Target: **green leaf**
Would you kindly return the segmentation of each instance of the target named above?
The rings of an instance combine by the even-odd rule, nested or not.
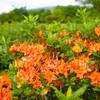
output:
[[[96,61],[91,61],[87,64],[90,66],[96,63],[94,62]]]
[[[41,95],[46,95],[48,92],[48,88],[46,88],[41,91]]]
[[[87,86],[84,86],[80,88],[76,91],[74,93],[75,96],[79,96],[83,95],[87,88]]]
[[[66,96],[60,91],[55,87],[53,86],[50,87],[55,90],[56,96],[57,96],[59,100],[66,100]]]
[[[6,45],[6,40],[4,36],[2,36],[2,40]]]
[[[55,35],[51,34],[53,33],[48,33],[47,42],[49,45],[53,45],[53,44],[55,40]]]
[[[67,91],[67,97],[70,97],[72,94],[72,90],[71,86],[70,86]]]
[[[69,97],[65,99],[68,100],[84,100],[79,97],[72,95]]]
[[[93,90],[97,93],[100,93],[100,88],[95,87]]]

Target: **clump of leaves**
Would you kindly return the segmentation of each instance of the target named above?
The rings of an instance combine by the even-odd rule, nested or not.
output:
[[[87,88],[87,86],[84,86],[73,92],[71,86],[70,86],[65,94],[64,94],[55,87],[51,86],[51,88],[55,91],[56,95],[57,96],[59,100],[76,100],[74,99],[79,100],[84,100],[79,96],[82,96],[86,90]]]

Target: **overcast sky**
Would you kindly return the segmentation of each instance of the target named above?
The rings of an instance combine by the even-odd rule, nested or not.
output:
[[[8,12],[14,9],[15,8],[26,7],[27,9],[38,8],[52,6],[63,5],[61,6],[71,5],[75,5],[76,4],[75,0],[0,0],[0,13],[4,12]]]

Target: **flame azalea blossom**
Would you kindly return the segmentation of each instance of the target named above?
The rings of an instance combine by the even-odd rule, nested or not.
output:
[[[43,67],[45,70],[45,71],[49,69],[50,70],[56,74],[57,75],[61,74],[65,76],[66,78],[67,76],[68,72],[67,74],[68,68],[67,63],[65,63],[63,59],[57,61],[52,59],[48,59],[43,66]]]
[[[65,32],[60,32],[60,36],[63,37],[68,36],[68,34],[64,31]]]
[[[90,55],[95,52],[100,52],[100,43],[93,43],[91,42],[87,44],[89,55]]]
[[[20,52],[26,54],[24,53],[29,53],[29,49],[30,47],[26,44],[22,43],[24,44],[15,44],[11,46],[10,51],[13,53]]]
[[[88,71],[88,67],[87,66],[85,67],[73,64],[71,64],[70,67],[70,73],[76,73],[77,78],[82,79],[83,79],[85,73],[86,74]]]
[[[10,51],[16,53],[17,52],[24,53],[24,55],[35,54],[35,53],[39,53],[39,54],[44,52],[44,47],[42,45],[38,44],[34,45],[29,45],[24,43],[22,44],[16,44],[15,46],[15,44],[11,46]]]
[[[67,62],[66,64],[62,58],[61,61],[60,59],[57,63],[57,66],[55,70],[56,75],[62,74],[63,75],[66,77],[67,77],[68,71],[68,67]]]
[[[87,58],[85,55],[83,55],[78,58],[80,59],[76,59],[72,61],[70,65],[69,64],[70,73],[76,73],[77,78],[82,79],[86,73],[87,73],[89,68],[88,69],[88,65],[87,65],[90,60],[88,56]]]
[[[40,80],[36,79],[35,81],[33,81],[32,85],[33,83],[33,88],[36,88],[34,89],[39,88],[43,88],[42,84]]]
[[[93,85],[100,85],[100,72],[93,72],[89,74],[88,74],[84,77],[89,78],[90,78],[92,82]]]
[[[53,60],[55,59],[50,59],[50,58],[46,60],[44,65],[43,66],[45,70],[49,70],[48,69],[53,71],[54,70],[56,69],[57,65],[57,61]]]
[[[100,36],[100,27],[96,27],[98,28],[95,28],[95,32],[97,36]]]
[[[83,39],[79,38],[74,41],[74,45],[76,45],[76,44],[80,46],[81,44],[81,48],[84,47],[82,48],[86,47],[86,40],[81,40]]]
[[[12,100],[11,95],[12,91],[11,93],[11,80],[9,79],[7,74],[3,74],[5,75],[0,76],[0,100]]]
[[[18,87],[21,87],[22,83],[23,85],[25,81],[28,81],[29,84],[35,85],[34,87],[33,85],[34,88],[39,87],[39,86],[38,82],[39,83],[40,76],[39,78],[39,71],[40,73],[42,69],[41,68],[41,62],[42,58],[44,59],[43,55],[44,51],[44,50],[43,46],[38,44],[35,45],[31,44],[33,45],[20,44],[19,46],[17,45],[16,47],[14,45],[14,49],[15,47],[16,48],[16,51],[17,52],[25,53],[24,54],[24,56],[20,58],[21,59],[15,61],[15,66],[19,69],[17,73],[18,83]],[[35,82],[37,82],[38,86],[37,84],[37,87],[34,83]],[[13,50],[13,46],[11,47],[11,51]],[[27,49],[29,46],[29,49],[27,50],[25,50],[27,46]],[[40,87],[42,87],[42,83],[40,86]],[[24,48],[21,48],[22,47]]]
[[[43,77],[45,79],[50,83],[54,80],[58,79],[57,78],[54,72],[53,72],[49,70],[47,71],[45,71]]]
[[[83,48],[78,45],[76,45],[72,47],[72,50],[77,53],[78,53],[82,52]]]

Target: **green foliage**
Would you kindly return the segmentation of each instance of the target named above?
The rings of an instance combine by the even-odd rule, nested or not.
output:
[[[56,95],[57,96],[59,100],[76,100],[74,99],[79,100],[83,100],[79,97],[83,95],[87,88],[87,86],[84,86],[73,92],[72,93],[72,88],[70,86],[68,89],[66,95],[65,95],[55,87],[51,86],[55,91]]]
[[[12,23],[14,21],[18,21],[19,22],[23,20],[25,15],[26,17],[28,14],[28,10],[27,12],[26,8],[22,8],[16,9],[18,8],[15,9],[9,13],[4,13],[0,15],[0,22],[2,23],[9,22],[7,23]],[[19,17],[20,15],[20,19]]]
[[[83,22],[87,22],[88,18],[87,8],[86,10],[86,8],[82,9],[83,8],[79,9],[78,8],[76,15],[78,18],[79,16],[80,22],[85,23]]]
[[[98,18],[100,14],[99,10],[99,6],[100,4],[99,0],[90,0],[88,1],[92,1],[95,6],[94,8],[92,7],[89,8],[89,7],[72,6],[70,6],[72,5],[64,7],[62,6],[53,7],[46,9],[40,9],[32,10],[28,10],[25,8],[19,8],[19,9],[17,8],[8,13],[2,13],[0,16],[0,23],[7,23],[5,22],[11,23],[16,22],[20,22],[24,20],[24,16],[28,17],[30,15],[34,16],[39,15],[38,22],[41,23],[53,23],[55,21],[59,22],[64,23],[68,22],[69,20],[72,21],[77,21],[78,19],[78,17],[76,15],[77,10],[86,8],[87,9],[90,16],[90,17],[94,18],[92,17],[98,16]],[[86,11],[81,11],[81,14],[85,12]],[[79,0],[81,1],[83,0]],[[79,12],[80,14],[80,11]]]
[[[34,35],[33,31],[34,33],[35,29],[35,28],[37,24],[38,15],[34,16],[34,17],[31,15],[27,16],[29,17],[24,16],[25,20],[21,23],[23,24],[21,28],[21,32],[24,33],[25,33],[31,37],[32,39]]]
[[[8,68],[10,62],[12,62],[13,58],[14,57],[10,54],[9,47],[9,42],[10,42],[9,38],[7,38],[3,36],[1,36],[0,45],[0,68],[1,70],[5,68],[5,69]]]

